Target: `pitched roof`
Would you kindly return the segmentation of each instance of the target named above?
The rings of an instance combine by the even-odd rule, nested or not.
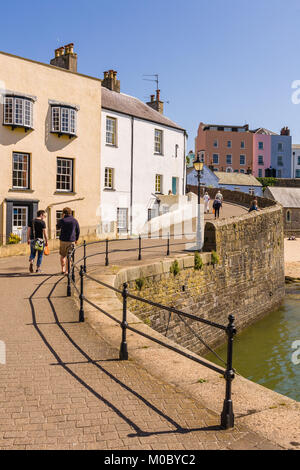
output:
[[[240,186],[262,186],[262,184],[252,175],[245,174],[241,173],[227,172],[221,172],[219,171],[214,174],[219,178],[219,184],[239,185]]]
[[[276,201],[280,203],[283,207],[290,208],[300,208],[300,188],[275,187],[270,187],[269,185],[268,190]]]
[[[139,100],[139,99],[125,94],[112,91],[102,86],[102,108],[118,112],[136,117],[142,119],[147,120],[159,124],[178,129],[183,131],[185,129],[180,126],[146,104]]]
[[[268,129],[264,128],[257,128],[259,129],[255,129],[250,132],[252,132],[256,134],[273,135],[278,135],[278,134]]]

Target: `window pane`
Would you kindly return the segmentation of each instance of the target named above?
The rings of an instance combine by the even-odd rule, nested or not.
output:
[[[70,159],[66,159],[58,158],[57,161],[57,170],[56,185],[56,189],[62,191],[72,191],[73,176],[72,172],[73,166],[73,161]]]
[[[68,108],[61,108],[61,132],[63,132],[68,133],[70,129],[69,117],[70,111]]]
[[[4,103],[4,123],[7,124],[13,124],[13,98],[9,97],[6,97]]]
[[[27,154],[13,153],[13,187],[15,188],[28,189],[29,185],[29,155]]]
[[[55,132],[60,132],[60,108],[56,107],[52,107],[52,131]]]
[[[16,98],[15,101],[15,124],[22,125],[23,123],[23,100],[18,98]]]
[[[162,131],[157,129],[155,129],[155,136],[154,147],[155,153],[163,154],[162,153]]]
[[[107,116],[106,121],[106,143],[111,145],[115,145],[116,141],[116,120],[113,118],[108,118]]]

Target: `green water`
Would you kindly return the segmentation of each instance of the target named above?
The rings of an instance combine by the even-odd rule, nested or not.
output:
[[[297,340],[300,341],[300,291],[292,287],[287,287],[285,300],[281,307],[236,336],[234,340],[234,355],[233,367],[243,376],[257,383],[300,402],[300,364],[293,363],[292,356],[300,359],[300,346],[298,345],[296,349],[292,349],[292,343]],[[222,358],[226,358],[226,345],[216,350]],[[215,356],[210,353],[206,358],[213,362],[222,365]]]

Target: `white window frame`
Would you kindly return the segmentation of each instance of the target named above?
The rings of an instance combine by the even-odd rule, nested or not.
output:
[[[219,163],[219,154],[215,154],[215,152],[212,157],[213,159],[213,163],[214,165],[218,165]],[[214,157],[217,157],[217,161],[214,161]]]
[[[33,102],[29,99],[19,96],[5,96],[4,101],[3,124],[8,125],[22,127],[30,129],[33,128]]]
[[[258,161],[257,159],[258,165],[264,165],[264,156],[262,155],[258,155]],[[261,156],[261,160],[260,162],[260,158]]]
[[[283,155],[277,155],[277,166],[283,167],[284,166]]]
[[[77,132],[77,111],[75,108],[63,106],[51,106],[51,132],[61,134],[72,135],[76,136]]]
[[[69,192],[67,193],[73,192],[74,188],[73,187],[74,183],[73,178],[73,170],[74,163],[73,159],[61,157],[57,157],[57,161],[56,166],[57,164],[56,175],[56,191],[59,192]],[[58,182],[58,176],[63,177],[68,176],[69,184],[68,182],[69,186],[68,188],[58,188],[59,183]],[[59,161],[62,161],[70,163],[70,165],[61,165],[61,170],[66,169],[70,169],[69,173],[61,171],[61,173],[58,173],[59,165]],[[65,182],[61,181],[60,184],[62,187],[64,182],[65,185],[67,180],[65,180]]]
[[[118,146],[117,145],[117,119],[114,117],[110,116],[106,116],[106,145],[114,147]]]
[[[114,168],[109,167],[105,167],[104,184],[104,189],[114,189]]]
[[[233,141],[229,140],[227,142],[227,148],[232,148],[232,142]]]
[[[12,188],[15,189],[25,189],[23,190],[29,189],[30,179],[30,154],[26,153],[17,152],[13,152],[13,160],[12,181]],[[19,157],[26,157],[27,159],[27,169],[25,170],[21,168],[14,169],[15,163],[19,164],[22,166],[26,163],[23,161],[19,161]],[[25,186],[23,185],[14,185],[14,180],[23,180],[22,176],[25,172],[26,176],[26,182]],[[18,162],[15,162],[15,157],[18,157]],[[16,173],[20,176],[14,176],[15,174]]]
[[[127,232],[128,230],[128,208],[119,208],[118,206],[117,211],[117,228],[118,232]],[[122,224],[122,221],[126,223]]]
[[[154,154],[159,155],[163,155],[163,130],[159,129],[154,129]],[[159,139],[158,137],[159,135]]]
[[[245,140],[241,141],[241,146],[240,147],[241,149],[245,149],[245,141],[243,141]],[[242,144],[243,144],[243,145],[242,146]]]
[[[244,165],[242,166],[246,165],[246,155],[244,154],[240,154],[240,165]],[[241,163],[241,157],[244,157],[244,163]]]
[[[232,165],[232,154],[226,154],[226,165]],[[230,161],[228,161],[227,157],[230,157]]]

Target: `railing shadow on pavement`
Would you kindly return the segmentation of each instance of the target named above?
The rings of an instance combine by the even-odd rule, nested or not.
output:
[[[52,346],[40,328],[37,319],[37,313],[34,306],[34,298],[39,289],[49,280],[54,276],[50,275],[37,286],[29,297],[29,301],[33,320],[32,324],[46,346],[57,362],[50,365],[60,366],[88,391],[112,410],[134,430],[136,434],[128,434],[128,437],[142,437],[154,435],[169,434],[177,433],[182,434],[198,431],[217,431],[222,428],[219,426],[207,426],[196,428],[184,428],[174,420],[142,396],[105,369],[99,362],[104,361],[93,359],[78,345],[62,325],[64,323],[59,321],[58,315],[52,300],[53,293],[57,286],[63,279],[63,277],[53,284],[47,298],[49,303],[54,317],[54,322],[60,329],[67,339],[86,360],[75,363],[80,364],[85,363],[92,364],[98,369],[126,391],[132,394],[153,411],[170,423],[176,429],[165,431],[144,431],[111,402],[104,397],[88,384],[76,373],[69,367],[73,363],[64,362]],[[112,358],[107,361],[119,361],[119,359]]]
[[[232,382],[235,376],[235,372],[232,365],[233,359],[233,340],[236,333],[233,314],[228,316],[228,322],[227,326],[222,325],[170,307],[134,295],[129,292],[127,283],[123,283],[123,289],[121,290],[92,277],[87,274],[87,258],[96,256],[100,253],[87,254],[87,247],[98,242],[87,243],[84,241],[83,245],[72,248],[69,252],[67,258],[68,269],[67,284],[67,296],[71,296],[71,284],[78,295],[80,303],[79,314],[79,322],[84,322],[84,301],[106,315],[120,325],[122,330],[122,336],[119,355],[120,360],[128,360],[127,335],[127,330],[129,330],[194,361],[224,376],[226,383],[225,397],[222,411],[220,424],[221,428],[226,429],[234,427],[234,418],[232,398],[231,396]],[[227,335],[227,358],[226,362],[219,357],[225,364],[226,369],[222,369],[183,351],[175,347],[161,341],[130,326],[127,321],[127,298],[135,299],[135,301],[144,303],[175,314],[182,320],[185,318],[208,325],[215,328],[223,330]],[[123,316],[121,321],[99,307],[84,295],[84,279],[88,279],[121,295],[123,300]],[[139,243],[137,248],[132,248],[132,252],[138,251],[138,260],[142,260],[142,237],[138,236]],[[107,238],[105,242],[106,247],[105,252],[105,266],[109,266],[109,251],[108,246],[109,242]],[[170,256],[170,235],[168,234],[166,246],[162,245],[166,250],[165,255]],[[83,257],[75,262],[75,253],[81,248],[83,248]],[[210,351],[217,355],[198,334],[197,337],[207,346]],[[76,271],[79,275],[79,289],[76,284]],[[194,331],[189,327],[190,331]]]

